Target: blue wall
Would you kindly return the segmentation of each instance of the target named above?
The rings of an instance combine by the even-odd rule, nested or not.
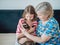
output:
[[[19,20],[20,19],[23,12],[23,10],[0,10],[0,33],[15,33],[16,32],[16,28]],[[54,10],[54,16],[58,21],[60,24],[60,19],[59,21],[60,15],[60,10]]]

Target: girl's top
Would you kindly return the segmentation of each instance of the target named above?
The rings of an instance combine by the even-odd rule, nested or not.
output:
[[[20,27],[21,29],[20,24],[21,23],[23,23],[25,21],[24,18],[21,18],[18,23],[16,33],[17,34],[19,35],[21,32]],[[37,35],[35,33],[37,25],[37,21],[32,21],[34,22],[31,22],[33,26],[34,24],[35,28],[34,35]]]

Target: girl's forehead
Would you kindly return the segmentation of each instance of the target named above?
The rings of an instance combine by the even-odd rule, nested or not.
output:
[[[25,16],[28,15],[30,15],[30,13],[26,13]]]
[[[26,15],[33,15],[35,14],[26,13]]]

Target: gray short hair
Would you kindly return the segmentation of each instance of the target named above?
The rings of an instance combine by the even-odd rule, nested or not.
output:
[[[39,11],[41,11],[45,14],[47,11],[49,14],[49,18],[52,17],[53,17],[53,12],[54,14],[51,4],[48,2],[43,2],[39,3],[36,7],[36,12]]]

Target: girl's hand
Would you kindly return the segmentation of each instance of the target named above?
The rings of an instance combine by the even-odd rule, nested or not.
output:
[[[20,28],[22,32],[25,32],[26,31],[21,22],[20,25],[21,28]]]
[[[30,30],[35,30],[35,27],[31,27]]]
[[[26,42],[27,40],[27,38],[21,38],[19,41],[20,44],[22,44]]]

